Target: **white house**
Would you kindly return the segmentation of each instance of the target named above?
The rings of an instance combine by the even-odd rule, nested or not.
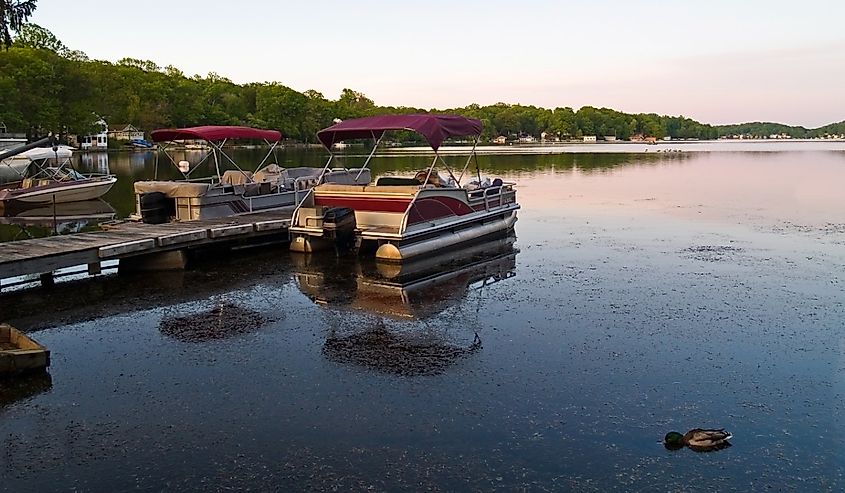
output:
[[[115,140],[119,141],[144,140],[144,132],[140,130],[131,124],[109,124],[107,128],[108,137]]]
[[[583,142],[588,143],[592,143],[597,142],[597,136],[593,135],[591,136],[583,136]]]
[[[99,133],[84,136],[79,139],[79,147],[83,150],[106,150],[108,146],[108,125],[104,120],[100,119],[94,123],[102,129]]]
[[[532,143],[536,142],[536,138],[531,135],[523,135],[518,138],[518,142],[521,143]]]

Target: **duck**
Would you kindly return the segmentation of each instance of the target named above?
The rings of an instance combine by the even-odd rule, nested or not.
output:
[[[732,434],[724,429],[707,429],[695,428],[682,435],[678,432],[673,431],[666,434],[663,442],[665,447],[669,449],[675,450],[686,446],[695,451],[710,451],[719,450],[730,446],[729,440],[732,438]]]

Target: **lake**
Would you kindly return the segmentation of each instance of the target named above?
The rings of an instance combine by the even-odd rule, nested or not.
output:
[[[10,491],[232,489],[518,490],[843,491],[845,484],[845,146],[841,143],[703,144],[670,143],[652,147],[685,152],[642,152],[646,146],[609,147],[633,152],[560,152],[560,148],[481,155],[480,173],[517,181],[521,206],[514,238],[448,252],[402,271],[346,256],[301,257],[279,246],[209,258],[189,271],[140,276],[115,274],[0,295],[0,319],[26,331],[54,352],[49,375],[0,383],[0,482]],[[133,211],[132,181],[154,176],[153,153],[81,155],[80,168],[102,170],[106,164],[121,179],[106,198],[119,218]],[[709,453],[667,450],[659,443],[667,431],[724,427],[733,433],[732,447]],[[431,157],[396,152],[373,162],[376,174],[407,173],[427,165]],[[323,164],[323,152],[283,151],[275,159],[284,166]],[[51,230],[7,225],[0,230],[5,241]],[[354,151],[339,162],[354,165],[363,153]],[[250,160],[262,152],[242,150],[236,157]]]

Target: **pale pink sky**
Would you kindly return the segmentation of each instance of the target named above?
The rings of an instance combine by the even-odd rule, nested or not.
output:
[[[380,104],[443,108],[500,101],[549,107],[605,106],[624,111],[682,114],[711,124],[764,120],[814,127],[845,119],[845,2],[833,0],[805,0],[799,3],[776,0],[686,2],[653,0],[586,2],[470,0],[459,2],[439,0],[410,4],[380,0],[305,2],[241,0],[235,4],[206,0],[146,0],[142,5],[82,0],[69,4],[56,0],[40,0],[33,21],[51,30],[70,47],[83,50],[93,58],[115,61],[126,56],[175,65],[189,74],[216,72],[238,82],[277,81],[299,90],[315,89],[334,99],[345,86],[363,92]]]

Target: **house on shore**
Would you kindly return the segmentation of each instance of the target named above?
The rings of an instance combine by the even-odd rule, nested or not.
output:
[[[107,129],[108,137],[117,141],[126,142],[134,140],[144,140],[144,132],[140,130],[131,124],[108,124]]]
[[[492,141],[489,141],[494,144],[506,144],[507,142],[507,137],[502,135],[500,135],[490,140]]]
[[[96,121],[94,125],[101,130],[97,133],[76,138],[78,147],[84,151],[97,151],[106,150],[108,147],[108,124],[103,120],[101,119]],[[73,144],[69,135],[69,142],[72,146]]]
[[[534,143],[536,142],[536,138],[534,136],[525,134],[526,135],[520,135],[518,139],[519,144],[520,143]]]
[[[593,135],[589,136],[583,136],[583,142],[588,143],[593,143],[597,142],[597,136]]]
[[[613,136],[604,135],[603,138],[606,142],[613,142],[617,141],[617,137],[615,135]]]
[[[541,141],[544,142],[560,142],[560,138],[556,135],[551,133],[546,132],[542,132],[541,135]]]

